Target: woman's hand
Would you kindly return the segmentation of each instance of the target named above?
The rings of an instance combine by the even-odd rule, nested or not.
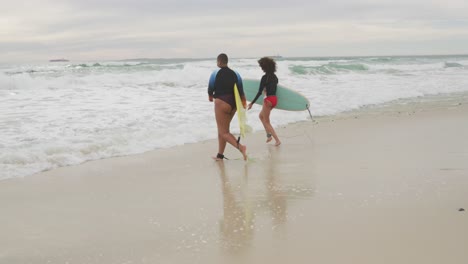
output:
[[[250,110],[252,107],[252,103],[249,103],[247,110]]]

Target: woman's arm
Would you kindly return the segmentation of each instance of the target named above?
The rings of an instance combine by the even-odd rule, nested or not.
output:
[[[255,103],[262,93],[263,91],[264,82],[265,76],[263,76],[259,85],[259,88],[257,93],[255,97],[251,103],[249,105],[248,109],[251,109],[252,105]]]

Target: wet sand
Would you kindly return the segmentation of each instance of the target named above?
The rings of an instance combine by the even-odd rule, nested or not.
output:
[[[225,156],[233,159],[215,163],[210,157],[216,154],[217,144],[214,140],[131,156],[90,162],[77,166],[61,168],[23,178],[0,181],[0,264],[39,263],[350,263],[452,263],[468,263],[468,212],[459,210],[468,208],[468,103],[458,104],[447,103],[438,106],[416,105],[369,113],[352,113],[294,124],[277,129],[283,143],[280,147],[264,144],[264,133],[250,134],[245,140],[250,158],[248,162],[241,161],[241,154],[229,146]]]

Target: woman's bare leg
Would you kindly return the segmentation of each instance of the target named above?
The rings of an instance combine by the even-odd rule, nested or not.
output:
[[[264,127],[267,134],[271,134],[271,135],[275,140],[275,145],[278,146],[282,143],[281,142],[278,137],[273,127],[270,122],[270,116],[272,108],[271,106],[271,102],[267,101],[264,101],[261,112],[260,111],[259,117]],[[271,141],[271,137],[267,137],[267,143]]]
[[[223,154],[227,143],[229,143],[236,148],[241,152],[245,160],[247,159],[246,150],[246,146],[237,143],[237,139],[230,133],[230,123],[236,111],[232,111],[231,106],[225,102],[221,100],[215,99],[215,115],[217,124],[218,132],[218,153]]]

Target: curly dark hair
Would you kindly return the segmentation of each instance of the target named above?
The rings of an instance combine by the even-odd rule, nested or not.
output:
[[[259,65],[262,69],[263,70],[267,73],[272,73],[276,72],[276,63],[272,58],[268,57],[264,57],[258,60]]]

